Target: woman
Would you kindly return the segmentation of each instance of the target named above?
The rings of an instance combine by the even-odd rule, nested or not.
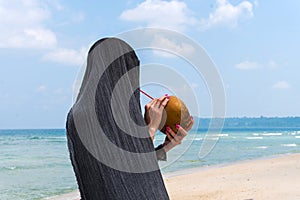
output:
[[[68,115],[67,122],[67,137],[71,160],[78,184],[82,200],[118,199],[158,199],[162,200],[169,199],[158,165],[152,141],[161,119],[162,112],[169,99],[165,96],[154,100],[146,105],[145,121],[141,113],[139,87],[139,61],[133,49],[123,41],[115,38],[106,38],[100,40],[93,45],[88,53],[87,66],[78,96]],[[187,132],[180,127],[181,137],[176,137],[173,131],[167,132],[171,142],[166,143],[158,148],[159,156],[178,144]]]

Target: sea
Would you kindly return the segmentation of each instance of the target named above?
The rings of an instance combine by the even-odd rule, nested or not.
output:
[[[0,200],[22,200],[41,199],[74,191],[77,187],[74,173],[69,159],[69,155],[67,147],[65,129],[31,129],[19,130],[0,130]],[[166,175],[188,169],[225,164],[285,154],[300,153],[300,128],[252,128],[250,129],[244,128],[238,129],[225,129],[220,133],[215,134],[202,130],[196,130],[190,131],[188,135],[181,144],[170,151],[167,155],[168,161],[159,161],[162,173]],[[199,152],[203,143],[207,141],[207,134],[214,134],[209,139],[214,140],[211,151],[204,157],[199,157]],[[155,147],[164,141],[165,135],[158,133],[155,138]]]

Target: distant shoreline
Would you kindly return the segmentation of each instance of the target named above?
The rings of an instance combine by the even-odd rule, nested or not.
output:
[[[223,129],[232,129],[245,128],[243,129],[259,128],[263,129],[264,128],[278,128],[285,129],[283,128],[291,129],[295,128],[300,130],[300,116],[286,117],[262,117],[264,116],[258,117],[233,117],[217,118],[201,117],[193,116],[195,121],[195,125],[199,124],[198,128],[199,130],[203,130],[208,129],[209,126],[212,119],[217,120],[224,120],[224,124]],[[64,127],[60,128],[55,127],[51,128],[52,127],[42,128],[12,128],[10,127],[6,128],[1,128],[0,126],[0,131],[7,130],[60,130],[65,129]],[[197,123],[200,121],[202,123]]]

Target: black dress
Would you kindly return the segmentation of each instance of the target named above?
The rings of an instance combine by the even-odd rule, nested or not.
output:
[[[162,200],[169,199],[156,158],[156,153],[146,125],[141,112],[139,88],[139,61],[134,51],[128,44],[121,40],[116,38],[105,38],[95,43],[91,48],[88,55],[87,66],[78,96],[67,117],[67,138],[70,157],[81,195],[81,199],[86,200],[107,200],[111,199],[118,200],[126,199],[141,200],[145,199],[154,200]]]

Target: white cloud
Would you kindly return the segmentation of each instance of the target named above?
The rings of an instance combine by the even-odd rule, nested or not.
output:
[[[44,26],[45,21],[50,18],[50,13],[47,9],[45,4],[42,4],[42,2],[37,0],[13,0],[15,1],[0,0],[0,30],[1,28],[0,37],[0,48],[54,48],[57,43],[56,36],[54,32]]]
[[[253,5],[257,5],[258,2],[256,0],[253,4],[248,1],[243,1],[237,5],[233,5],[226,0],[216,0],[217,6],[216,10],[209,14],[209,17],[206,19],[198,19],[194,16],[192,11],[188,7],[186,3],[178,0],[165,1],[161,0],[145,0],[137,6],[135,8],[126,10],[120,15],[120,19],[127,21],[142,23],[149,27],[165,28],[182,31],[189,26],[198,26],[200,30],[206,30],[210,28],[218,26],[233,27],[237,26],[239,22],[243,19],[251,18],[253,15]]]
[[[154,39],[151,46],[152,46],[163,49],[172,49],[174,53],[178,54],[182,56],[188,55],[193,53],[195,51],[194,47],[189,44],[185,43],[181,43],[179,44],[174,41],[172,41],[169,39],[159,35],[155,35]],[[172,57],[177,56],[170,53],[161,51],[154,51],[155,54],[164,57]]]
[[[53,93],[56,94],[64,94],[65,92],[63,88],[58,88],[54,90]]]
[[[58,11],[62,11],[67,10],[61,5],[60,0],[43,0],[47,2],[47,4],[54,8]]]
[[[72,21],[75,23],[79,23],[84,21],[85,19],[85,14],[82,12],[77,12],[79,13],[74,14],[72,18]]]
[[[269,61],[269,62],[265,64],[252,61],[244,61],[235,65],[236,68],[242,70],[252,70],[264,68],[271,68],[269,69],[276,68],[278,66],[276,62],[272,61]]]
[[[251,70],[256,69],[261,67],[261,64],[257,63],[258,62],[245,61],[243,62],[242,62],[238,64],[237,63],[235,67],[238,69],[245,70]]]
[[[53,50],[55,51],[50,52],[43,57],[44,60],[55,62],[66,65],[78,66],[83,64],[85,59],[86,59],[87,49],[83,47],[81,49],[77,51],[78,50],[60,48]]]
[[[65,20],[61,20],[58,24],[57,22],[57,26],[66,26],[76,24],[82,23],[86,18],[85,13],[83,12],[70,12],[68,13],[67,11],[63,11],[68,17],[65,18]]]
[[[192,13],[184,2],[182,2],[175,0],[168,1],[154,0],[146,0],[140,4],[135,8],[127,10],[121,13],[120,19],[128,21],[146,23],[150,27],[162,28],[166,28],[178,30],[183,30],[187,25],[191,25],[195,23],[196,19],[192,17]]]
[[[209,17],[210,18],[201,20],[201,29],[206,29],[217,26],[223,26],[236,27],[241,19],[247,18],[251,18],[253,15],[253,5],[248,1],[243,1],[237,5],[235,6],[231,4],[226,0],[217,0],[217,7],[215,11],[209,15]]]
[[[279,65],[277,63],[273,61],[269,61],[269,62],[266,66],[269,68],[275,68]]]
[[[273,88],[276,89],[287,89],[291,87],[289,83],[286,81],[279,81],[273,85]]]
[[[42,92],[46,91],[47,87],[45,85],[41,85],[35,90],[38,92]]]

